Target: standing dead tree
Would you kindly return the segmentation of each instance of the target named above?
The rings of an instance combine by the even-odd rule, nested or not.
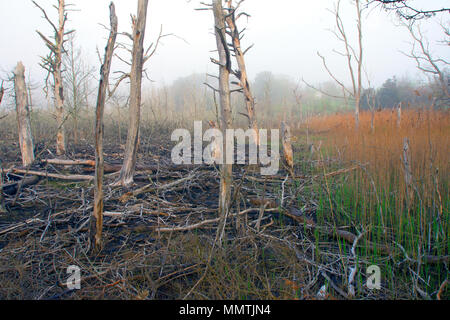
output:
[[[130,81],[130,93],[129,116],[129,125],[123,165],[116,185],[120,185],[125,186],[133,183],[133,179],[134,171],[137,159],[137,153],[139,142],[139,129],[141,106],[141,91],[143,70],[143,66],[145,61],[144,52],[144,43],[148,4],[148,0],[138,0],[137,16],[132,17],[132,22],[133,34],[130,36],[133,42],[132,53],[131,71],[129,75]]]
[[[231,192],[233,180],[232,173],[232,163],[224,159],[226,147],[234,141],[228,141],[233,138],[225,134],[226,130],[232,127],[231,93],[230,86],[230,75],[234,72],[232,71],[231,52],[227,40],[226,17],[228,16],[223,6],[222,0],[213,0],[211,4],[201,3],[207,7],[197,10],[212,10],[214,17],[214,31],[219,60],[211,58],[212,62],[219,66],[219,76],[217,77],[219,81],[219,90],[209,85],[208,85],[215,93],[219,93],[220,98],[219,100],[218,117],[219,129],[222,131],[224,138],[221,155],[223,162],[220,167],[219,216],[220,220],[218,228],[217,239],[220,246],[223,238],[226,222],[231,206]]]
[[[431,52],[429,44],[422,32],[419,25],[415,26],[411,23],[404,25],[408,30],[413,40],[412,46],[410,54],[404,53],[407,57],[415,60],[417,68],[427,75],[430,75],[436,79],[442,91],[439,97],[435,97],[439,100],[449,101],[450,97],[450,76],[444,72],[445,68],[449,66],[450,64],[446,59],[434,57]],[[446,38],[443,42],[450,46],[450,33],[443,27]]]
[[[0,104],[1,104],[4,94],[4,83],[3,80],[0,88]]]
[[[64,45],[66,41],[66,37],[75,30],[65,31],[65,26],[67,19],[68,5],[65,4],[65,0],[58,0],[58,6],[54,6],[58,11],[58,27],[53,23],[48,16],[45,10],[34,1],[33,0],[34,5],[42,11],[44,19],[51,25],[54,33],[52,41],[39,31],[37,31],[38,34],[43,40],[50,52],[46,57],[42,57],[41,67],[47,71],[48,73],[46,80],[46,88],[48,88],[48,81],[51,74],[53,77],[53,86],[55,102],[57,123],[58,127],[57,138],[57,155],[63,155],[66,151],[66,141],[64,107],[64,93],[62,71],[62,59],[65,52]]]
[[[294,179],[295,176],[294,171],[294,163],[293,150],[291,142],[291,131],[289,126],[286,122],[282,122],[281,125],[281,135],[283,150],[283,158],[288,171]]]
[[[248,13],[242,12],[236,15],[237,10],[244,0],[238,1],[235,7],[232,0],[227,0],[227,8],[228,12],[225,17],[226,24],[228,28],[227,34],[232,38],[232,46],[239,70],[232,72],[240,81],[239,85],[242,89],[245,99],[247,111],[247,114],[243,114],[248,118],[250,129],[254,129],[256,134],[254,136],[256,145],[259,145],[258,125],[255,113],[255,101],[250,88],[244,56],[253,46],[253,44],[245,50],[242,49],[241,44],[241,40],[244,36],[245,29],[239,32],[236,22],[240,17],[245,16],[249,17]]]
[[[341,88],[343,93],[343,97],[338,97],[346,100],[350,99],[354,101],[355,105],[355,125],[357,129],[359,126],[359,116],[361,104],[362,83],[363,63],[363,47],[362,40],[363,36],[362,29],[362,13],[364,9],[361,5],[361,0],[353,0],[356,11],[357,43],[357,50],[350,42],[343,21],[340,15],[340,9],[341,1],[338,0],[335,9],[332,13],[334,13],[337,30],[333,32],[337,39],[344,44],[344,52],[339,52],[335,50],[336,53],[346,58],[349,73],[352,86],[351,89],[347,88],[343,81],[339,80],[332,72],[327,65],[325,57],[318,52],[318,56],[320,57],[327,72],[330,76]],[[306,85],[327,95],[328,94],[304,81]]]
[[[23,166],[27,167],[31,165],[35,159],[34,154],[34,147],[31,129],[28,94],[25,79],[25,69],[23,64],[19,61],[14,72],[14,82],[16,106],[17,121],[18,127],[19,141],[21,152]]]
[[[4,94],[5,90],[4,87],[4,83],[3,80],[0,88],[0,106],[2,101]],[[2,120],[2,119],[7,117],[9,115],[7,114],[5,115],[0,115],[0,120]]]
[[[110,70],[117,36],[118,20],[115,11],[115,6],[113,2],[110,3],[110,26],[111,26],[109,38],[106,46],[104,59],[100,71],[100,79],[97,99],[96,112],[95,139],[95,174],[94,181],[95,185],[94,194],[94,207],[93,214],[91,218],[90,233],[91,244],[94,243],[97,250],[101,248],[102,231],[103,221],[103,184],[104,168],[103,145],[103,138],[104,134],[103,129],[103,119],[104,109],[109,79]]]
[[[125,45],[120,45],[132,53],[131,63],[128,62],[116,55],[121,61],[131,66],[131,73],[123,73],[109,92],[109,96],[112,96],[122,81],[126,79],[130,79],[129,116],[129,125],[123,164],[118,179],[113,186],[130,186],[134,181],[133,177],[137,159],[137,154],[139,143],[139,131],[141,112],[141,91],[143,74],[145,73],[144,66],[147,61],[154,55],[162,38],[171,34],[162,34],[162,26],[156,42],[151,44],[144,53],[144,42],[147,16],[148,0],[138,0],[137,16],[132,16],[132,34],[126,33],[121,34],[129,38],[132,42],[132,50],[128,49]]]
[[[403,150],[403,155],[402,159],[404,172],[405,188],[408,210],[411,210],[414,199],[414,188],[412,170],[411,165],[412,167],[412,161],[411,157],[409,139],[405,137],[404,141]]]

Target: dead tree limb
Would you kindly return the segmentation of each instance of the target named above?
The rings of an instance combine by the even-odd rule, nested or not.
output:
[[[389,10],[395,10],[398,16],[403,19],[412,21],[421,19],[425,18],[429,18],[438,14],[450,13],[450,7],[436,7],[420,8],[412,4],[406,2],[409,0],[373,0],[369,3],[377,3],[382,5],[384,9]],[[432,3],[432,0],[427,2]]]
[[[414,27],[413,23],[405,24],[404,25],[408,30],[414,42],[413,42],[410,54],[405,53],[403,52],[404,55],[414,60],[416,63],[417,68],[425,74],[434,76],[442,90],[441,97],[436,97],[442,100],[450,100],[450,85],[449,78],[444,69],[449,66],[450,62],[445,60],[444,58],[440,58],[433,56],[430,50],[428,42],[424,36],[419,26]],[[447,39],[446,42],[449,43],[450,36],[447,30],[443,29]],[[419,49],[416,49],[418,45]]]
[[[19,141],[21,151],[23,167],[29,167],[34,161],[34,147],[31,129],[29,106],[28,101],[28,94],[25,79],[25,69],[23,64],[19,61],[14,72],[14,82],[16,105],[16,109],[18,129]]]
[[[110,70],[117,36],[118,20],[115,11],[115,6],[113,2],[110,3],[110,22],[111,28],[109,37],[105,51],[105,55],[103,63],[101,67],[100,78],[97,100],[96,111],[95,140],[95,175],[94,182],[95,186],[94,191],[94,207],[93,214],[91,218],[90,234],[91,244],[95,243],[95,249],[99,250],[101,247],[103,220],[103,184],[104,168],[103,145],[103,138],[104,134],[103,129],[103,119],[104,109],[109,79]]]
[[[234,7],[232,1],[228,0],[228,10],[229,12],[226,17],[226,23],[229,29],[229,34],[232,39],[232,47],[234,51],[239,70],[234,72],[235,76],[239,79],[241,88],[245,98],[247,113],[246,115],[249,122],[249,128],[255,130],[256,135],[254,135],[256,145],[259,145],[259,140],[258,127],[255,112],[255,100],[252,94],[248,78],[244,55],[251,47],[243,52],[241,45],[241,37],[242,32],[240,32],[236,24],[236,13],[237,7]],[[239,6],[241,2],[239,2],[237,6]]]
[[[333,33],[339,41],[343,43],[345,51],[341,53],[336,51],[335,52],[346,58],[349,75],[353,87],[349,90],[344,84],[344,82],[338,79],[328,67],[325,57],[318,53],[319,56],[322,60],[323,66],[332,79],[342,88],[343,93],[343,97],[335,97],[338,98],[343,98],[347,102],[349,98],[353,100],[355,104],[355,125],[357,129],[359,126],[359,118],[361,102],[362,84],[363,58],[363,48],[362,39],[363,35],[362,30],[362,13],[364,9],[361,6],[361,0],[354,0],[356,12],[357,42],[357,51],[352,45],[349,39],[342,19],[340,13],[341,0],[338,0],[335,8],[332,12],[335,17],[335,20],[337,31],[333,31]],[[307,86],[316,89],[315,87],[304,81]],[[332,96],[320,90],[319,91],[327,95]],[[356,64],[356,72],[355,69],[355,62]]]

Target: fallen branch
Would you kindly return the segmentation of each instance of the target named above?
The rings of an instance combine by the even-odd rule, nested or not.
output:
[[[44,221],[40,219],[34,218],[30,219],[29,219],[24,222],[19,223],[13,226],[12,226],[0,231],[0,235],[2,235],[14,230],[21,227],[37,222],[43,223]]]
[[[158,228],[154,229],[154,231],[159,232],[163,232],[184,231],[190,231],[204,226],[207,225],[220,222],[220,217],[218,218],[207,220],[205,220],[196,224],[191,225],[183,227],[170,227]],[[262,209],[258,208],[250,208],[229,216],[234,217],[239,216],[250,213],[251,212],[258,212]],[[268,209],[265,211],[272,212],[277,210],[279,209]]]
[[[66,166],[78,165],[95,166],[95,161],[93,160],[73,160],[55,159],[46,159],[41,161],[44,163],[58,165],[68,165]]]
[[[43,177],[53,178],[55,179],[71,181],[91,181],[95,178],[93,176],[83,175],[66,175],[56,174],[45,172],[34,171],[30,170],[16,169],[12,169],[12,172],[21,174],[25,174]]]
[[[126,203],[130,198],[135,197],[141,194],[154,190],[166,190],[183,183],[194,178],[194,174],[192,174],[188,176],[178,180],[165,184],[161,186],[156,186],[153,184],[149,184],[136,190],[125,194],[119,199],[122,203]]]

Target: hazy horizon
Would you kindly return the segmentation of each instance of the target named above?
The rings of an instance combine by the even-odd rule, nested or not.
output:
[[[242,8],[252,16],[248,19],[242,18],[238,21],[240,29],[248,28],[243,42],[244,47],[255,44],[246,57],[250,79],[254,79],[259,72],[266,71],[287,75],[296,82],[303,78],[312,84],[331,80],[317,55],[318,51],[327,58],[328,64],[340,79],[348,84],[348,73],[345,59],[332,51],[341,49],[342,45],[328,29],[334,29],[334,17],[327,9],[333,9],[336,0],[316,1],[278,0],[276,6],[265,0],[246,0]],[[150,77],[156,86],[169,84],[178,78],[187,76],[193,73],[217,73],[217,66],[211,64],[209,58],[215,55],[215,40],[212,33],[213,19],[211,12],[193,10],[200,7],[199,1],[173,0],[150,0],[145,46],[156,40],[161,24],[165,33],[174,33],[177,37],[164,38],[158,50],[146,66]],[[406,28],[395,26],[399,21],[393,12],[389,13],[373,6],[364,11],[363,23],[365,64],[372,86],[380,86],[387,78],[407,76],[414,79],[423,78],[414,61],[399,51],[411,52],[410,36]],[[40,59],[48,50],[35,31],[39,30],[50,36],[50,27],[30,0],[21,0],[0,3],[0,22],[4,31],[0,35],[0,42],[4,44],[1,49],[2,60],[0,67],[3,73],[11,71],[19,60],[23,62],[33,82],[42,88],[45,73],[38,64]],[[98,76],[99,64],[96,50],[97,46],[102,56],[108,32],[100,24],[109,25],[108,0],[89,1],[85,0],[73,0],[74,8],[80,11],[70,12],[67,30],[76,29],[76,44],[81,46],[83,54]],[[420,21],[424,34],[429,38],[432,52],[443,58],[449,58],[448,46],[440,46],[435,43],[442,35],[438,20],[445,22],[444,16]],[[116,0],[115,4],[119,20],[119,32],[130,32],[130,15],[136,11],[136,1]],[[342,16],[351,38],[355,38],[354,7],[347,1],[342,1]],[[53,0],[39,1],[51,17],[55,17],[56,11],[51,7]],[[112,72],[123,68],[123,64],[115,59]],[[117,51],[121,57],[127,58],[127,52]],[[434,0],[433,4],[439,6],[444,1]],[[146,79],[143,86],[149,86],[150,82]]]

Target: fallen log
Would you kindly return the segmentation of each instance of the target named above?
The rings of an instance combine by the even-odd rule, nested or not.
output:
[[[37,184],[40,180],[40,176],[31,176],[16,182],[2,185],[0,189],[4,194],[11,195],[15,195],[20,186],[22,188]]]
[[[58,165],[68,165],[66,166],[78,165],[95,166],[95,161],[93,160],[74,160],[56,159],[46,159],[41,161],[44,163]]]
[[[72,181],[91,181],[95,178],[93,176],[85,175],[64,175],[45,172],[36,171],[19,169],[12,169],[12,172],[15,173],[31,175],[36,176],[45,177],[63,180]]]

